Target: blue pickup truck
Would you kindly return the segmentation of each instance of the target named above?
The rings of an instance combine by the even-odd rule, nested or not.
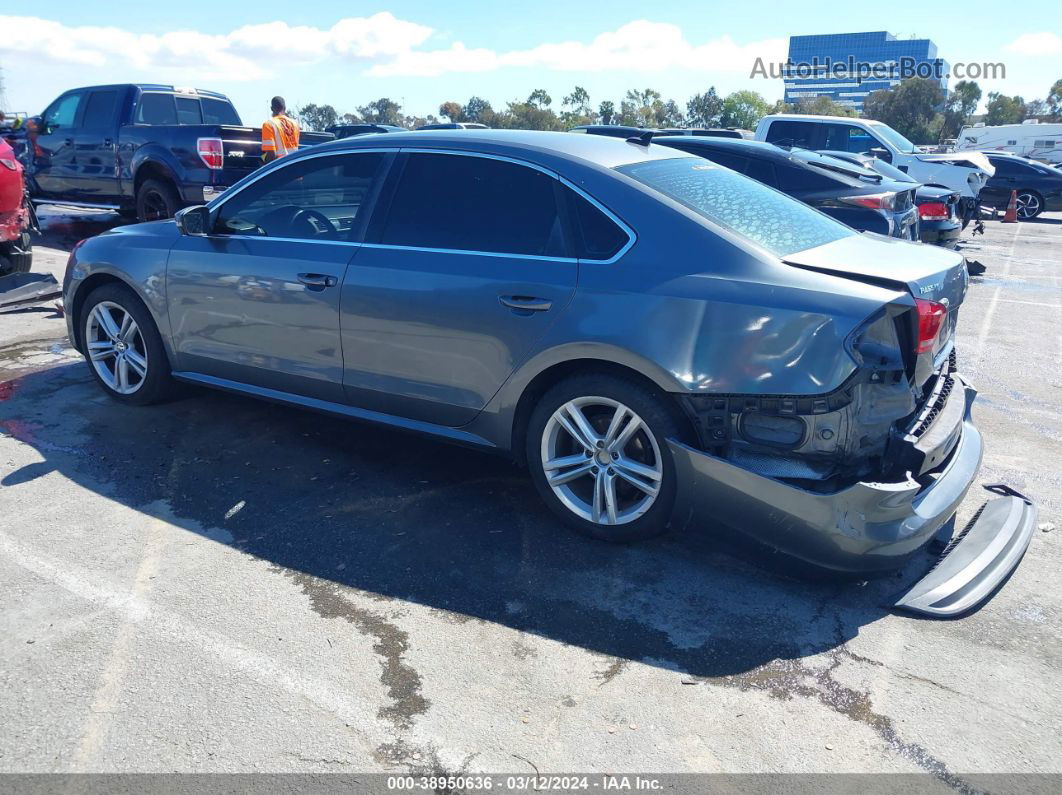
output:
[[[204,203],[261,165],[260,129],[243,126],[237,111],[225,96],[214,92],[154,84],[119,84],[72,89],[60,95],[40,116],[29,118],[23,155],[31,198],[34,204],[57,204],[117,210],[124,215],[147,221],[171,216],[182,206]],[[305,146],[334,138],[331,133],[303,133],[300,143]]]

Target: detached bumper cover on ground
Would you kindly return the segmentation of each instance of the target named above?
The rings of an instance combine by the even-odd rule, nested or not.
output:
[[[833,571],[869,575],[898,568],[928,543],[954,514],[975,479],[983,454],[983,441],[969,414],[976,391],[961,381],[965,400],[960,437],[950,456],[932,475],[928,486],[911,479],[890,483],[860,482],[833,494],[814,493],[761,475],[670,439],[681,485],[676,514],[682,522],[695,518],[720,521],[784,554]],[[937,567],[901,601],[904,609],[934,615],[956,615],[971,609],[992,593],[1017,565],[1029,541],[1036,510],[1017,499],[1025,510],[1017,511],[1009,497],[991,502],[977,521]]]

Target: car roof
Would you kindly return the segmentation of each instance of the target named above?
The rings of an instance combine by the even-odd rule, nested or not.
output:
[[[775,159],[789,159],[791,155],[787,151],[771,143],[738,138],[702,136],[670,135],[668,136],[654,136],[652,140],[654,144],[663,145],[670,143],[680,143],[688,147],[693,147],[723,151],[739,154],[760,156]]]
[[[374,134],[325,142],[300,151],[296,156],[303,156],[307,153],[334,150],[369,148],[382,145],[403,147],[409,149],[433,149],[477,152],[518,157],[522,155],[544,155],[562,159],[583,161],[607,168],[643,161],[695,156],[667,147],[650,145],[645,146],[606,136],[574,135],[563,132],[517,130],[469,129],[446,130],[426,130],[403,136]]]
[[[806,121],[825,122],[844,122],[848,123],[870,125],[870,126],[879,125],[884,126],[883,123],[875,120],[843,116],[812,115],[794,114],[772,114],[762,118],[760,122],[776,120]]]

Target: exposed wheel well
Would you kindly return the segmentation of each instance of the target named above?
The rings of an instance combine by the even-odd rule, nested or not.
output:
[[[135,173],[134,182],[134,200],[142,184],[149,179],[154,179],[167,182],[176,187],[175,180],[166,168],[161,165],[149,161],[140,166]]]
[[[525,388],[518,402],[514,417],[511,452],[514,458],[521,467],[527,463],[525,454],[527,426],[535,404],[549,389],[569,376],[596,373],[616,376],[636,383],[654,393],[674,414],[676,420],[692,439],[696,438],[693,425],[674,397],[662,389],[651,379],[636,370],[610,361],[591,359],[577,359],[555,365],[538,374]]]

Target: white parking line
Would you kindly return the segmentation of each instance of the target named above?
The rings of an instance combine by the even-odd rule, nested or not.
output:
[[[997,306],[1000,300],[1000,294],[1003,286],[996,286],[988,307],[985,313],[979,330],[976,349],[974,356],[979,365],[983,356],[988,336]],[[1024,225],[1018,223],[1015,228],[1010,247],[1007,254],[1002,276],[1005,278],[1009,276],[1015,245]]]

